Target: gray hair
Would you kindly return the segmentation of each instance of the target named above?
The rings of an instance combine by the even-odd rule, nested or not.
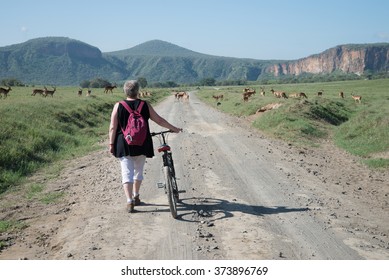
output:
[[[130,81],[126,81],[123,87],[124,93],[125,93],[127,97],[133,98],[137,98],[139,92],[140,86],[137,80],[128,80]]]

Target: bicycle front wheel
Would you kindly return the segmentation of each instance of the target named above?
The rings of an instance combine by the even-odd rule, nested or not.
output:
[[[174,196],[173,185],[173,179],[168,166],[164,166],[164,173],[166,185],[166,192],[168,199],[170,211],[173,218],[176,219],[177,217],[177,199],[175,195]]]

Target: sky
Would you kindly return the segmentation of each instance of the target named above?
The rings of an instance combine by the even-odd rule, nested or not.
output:
[[[21,43],[34,38],[54,36],[65,37],[82,41],[98,48],[103,52],[117,51],[127,49],[151,40],[162,40],[203,54],[231,57],[261,59],[280,59],[293,60],[320,53],[330,48],[343,44],[359,44],[383,42],[389,42],[389,0],[383,0],[266,0],[89,0],[68,0],[64,1],[44,0],[2,0],[0,4],[1,13],[0,24],[0,47]]]

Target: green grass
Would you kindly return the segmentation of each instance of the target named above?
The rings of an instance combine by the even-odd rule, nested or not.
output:
[[[259,129],[270,136],[275,137],[294,144],[316,146],[324,139],[330,139],[340,147],[355,155],[360,156],[364,163],[373,168],[385,168],[389,167],[388,153],[389,149],[389,79],[382,80],[364,80],[323,83],[289,84],[265,86],[267,94],[263,97],[258,94],[262,85],[252,86],[258,92],[247,102],[243,102],[242,95],[244,86],[238,87],[223,87],[218,90],[211,88],[200,89],[198,96],[203,100],[223,111],[238,116],[247,116],[255,114],[258,109],[270,103],[281,103],[281,107],[264,113],[253,122],[253,126]],[[277,91],[284,91],[288,94],[295,92],[305,92],[309,99],[277,99],[269,92],[272,87]],[[357,104],[351,97],[351,93],[362,96],[362,104]],[[224,99],[218,106],[212,96],[224,94]],[[344,92],[345,98],[341,99],[338,95],[340,91]],[[323,96],[317,97],[317,91],[324,91]]]
[[[34,183],[30,185],[29,188],[26,193],[26,198],[30,200],[37,196],[43,191],[45,186],[42,184],[36,184]]]
[[[0,234],[8,232],[6,233],[8,233],[25,229],[27,226],[25,223],[17,221],[12,221],[0,220]],[[1,250],[9,245],[7,241],[0,241],[0,253],[1,251]]]
[[[21,183],[25,177],[32,174],[43,167],[51,169],[53,173],[59,173],[55,163],[62,159],[76,157],[100,148],[99,142],[107,139],[110,116],[113,106],[116,102],[124,98],[124,94],[118,90],[113,94],[104,94],[102,89],[92,89],[92,97],[77,96],[78,88],[66,87],[58,88],[53,97],[31,96],[32,87],[14,87],[7,98],[0,99],[0,114],[1,118],[0,135],[0,194],[8,189]],[[170,93],[168,89],[162,90],[146,89],[154,94],[150,97],[144,98],[154,103],[163,98]]]
[[[62,192],[54,192],[46,193],[42,196],[39,199],[40,202],[44,204],[53,204],[60,200],[64,195],[64,192],[60,191]]]
[[[1,220],[0,223],[0,233],[7,232],[9,232],[13,230],[19,230],[25,228],[26,226],[24,223],[16,221],[7,221]]]
[[[64,193],[64,192],[60,191],[48,192],[49,193],[44,192],[45,188],[45,185],[41,184],[33,183],[32,184],[28,186],[28,188],[26,192],[26,198],[29,200],[37,200],[41,202],[43,204],[49,204],[54,203],[58,201],[63,197]]]

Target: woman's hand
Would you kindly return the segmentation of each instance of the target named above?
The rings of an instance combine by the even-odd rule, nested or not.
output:
[[[113,148],[115,148],[113,144],[110,144],[109,147],[109,152],[113,155],[114,155],[115,149]]]
[[[170,130],[174,133],[178,133],[183,131],[183,129],[181,128],[173,127],[175,128]]]

